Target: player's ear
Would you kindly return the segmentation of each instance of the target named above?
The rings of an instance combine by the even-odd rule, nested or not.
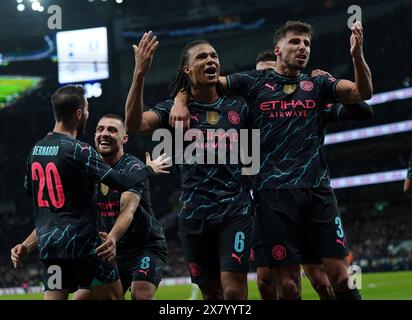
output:
[[[274,52],[277,57],[280,56],[280,50],[279,46],[277,46],[274,48]]]
[[[123,136],[122,143],[122,144],[126,144],[128,141],[129,136],[126,134]]]
[[[82,118],[83,110],[79,108],[79,109],[76,110],[75,116],[77,120],[80,120]]]
[[[190,68],[186,65],[184,65],[182,71],[183,69],[183,71],[186,75],[190,72]]]

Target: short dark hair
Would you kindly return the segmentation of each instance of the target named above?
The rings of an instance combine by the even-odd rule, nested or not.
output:
[[[51,102],[53,107],[55,117],[57,121],[66,123],[65,122],[69,121],[78,109],[83,109],[85,104],[85,91],[83,87],[78,85],[68,85],[63,87],[62,87],[55,91],[51,98]]]
[[[118,114],[108,113],[110,114],[106,114],[101,117],[99,121],[104,118],[106,118],[115,119],[120,121],[122,125],[125,129],[126,131],[126,128],[124,120],[121,116],[117,115]]]
[[[287,22],[276,30],[273,40],[273,45],[275,48],[279,41],[279,40],[286,36],[287,32],[294,32],[298,34],[308,34],[310,39],[312,38],[313,32],[313,28],[310,24],[299,21],[287,21]]]
[[[256,59],[256,64],[260,62],[272,61],[276,61],[276,57],[277,58],[273,50],[264,50],[259,53]]]

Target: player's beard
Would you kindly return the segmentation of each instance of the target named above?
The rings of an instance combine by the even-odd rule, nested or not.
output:
[[[290,56],[285,59],[284,58],[284,63],[287,69],[296,70],[301,71],[306,67],[307,63],[303,64],[301,64],[293,62],[293,58]]]
[[[117,154],[117,153],[119,150],[119,146],[117,145],[113,145],[113,147],[109,150],[104,150],[100,148],[97,148],[97,151],[103,156],[111,156]]]

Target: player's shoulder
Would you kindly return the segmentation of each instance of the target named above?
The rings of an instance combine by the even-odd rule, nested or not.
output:
[[[65,142],[69,145],[73,144],[74,148],[81,148],[83,150],[88,150],[93,149],[91,145],[87,143],[77,139],[66,139]]]
[[[228,77],[233,78],[233,77],[248,78],[254,80],[255,80],[262,76],[263,75],[265,75],[268,70],[259,70],[251,69],[253,70],[239,72],[232,74],[228,75]]]
[[[308,78],[304,80],[309,80],[315,82],[313,83],[319,84],[327,82],[335,82],[337,79],[332,76],[324,74],[323,75],[319,75],[312,77],[308,75],[306,75],[307,77]]]
[[[234,107],[241,107],[246,104],[246,100],[242,97],[237,95],[233,95],[227,94],[223,96],[222,97],[222,104],[223,106]]]
[[[164,100],[156,104],[154,108],[157,109],[163,109],[161,108],[169,109],[173,106],[174,102],[172,99],[167,99],[165,100]]]
[[[36,143],[35,146],[57,146],[62,149],[66,148],[72,148],[75,144],[76,139],[68,135],[54,132],[49,132],[49,133]]]

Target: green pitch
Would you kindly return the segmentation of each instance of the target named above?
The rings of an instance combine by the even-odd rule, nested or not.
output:
[[[390,272],[386,273],[376,273],[364,274],[362,277],[362,295],[365,300],[412,300],[412,272]],[[192,287],[188,285],[159,287],[155,297],[159,300],[185,300],[190,298]],[[303,300],[314,300],[318,299],[317,295],[311,287],[307,279],[303,279]],[[24,295],[0,296],[0,299],[19,300],[37,300],[42,299],[42,294],[29,294]],[[256,282],[249,282],[249,299],[254,300],[260,299],[256,284]],[[198,293],[197,299],[200,299],[200,293]],[[130,295],[126,298],[130,300]]]
[[[29,77],[0,77],[0,109],[2,108],[26,91],[31,89],[35,87],[39,84],[41,78]]]

